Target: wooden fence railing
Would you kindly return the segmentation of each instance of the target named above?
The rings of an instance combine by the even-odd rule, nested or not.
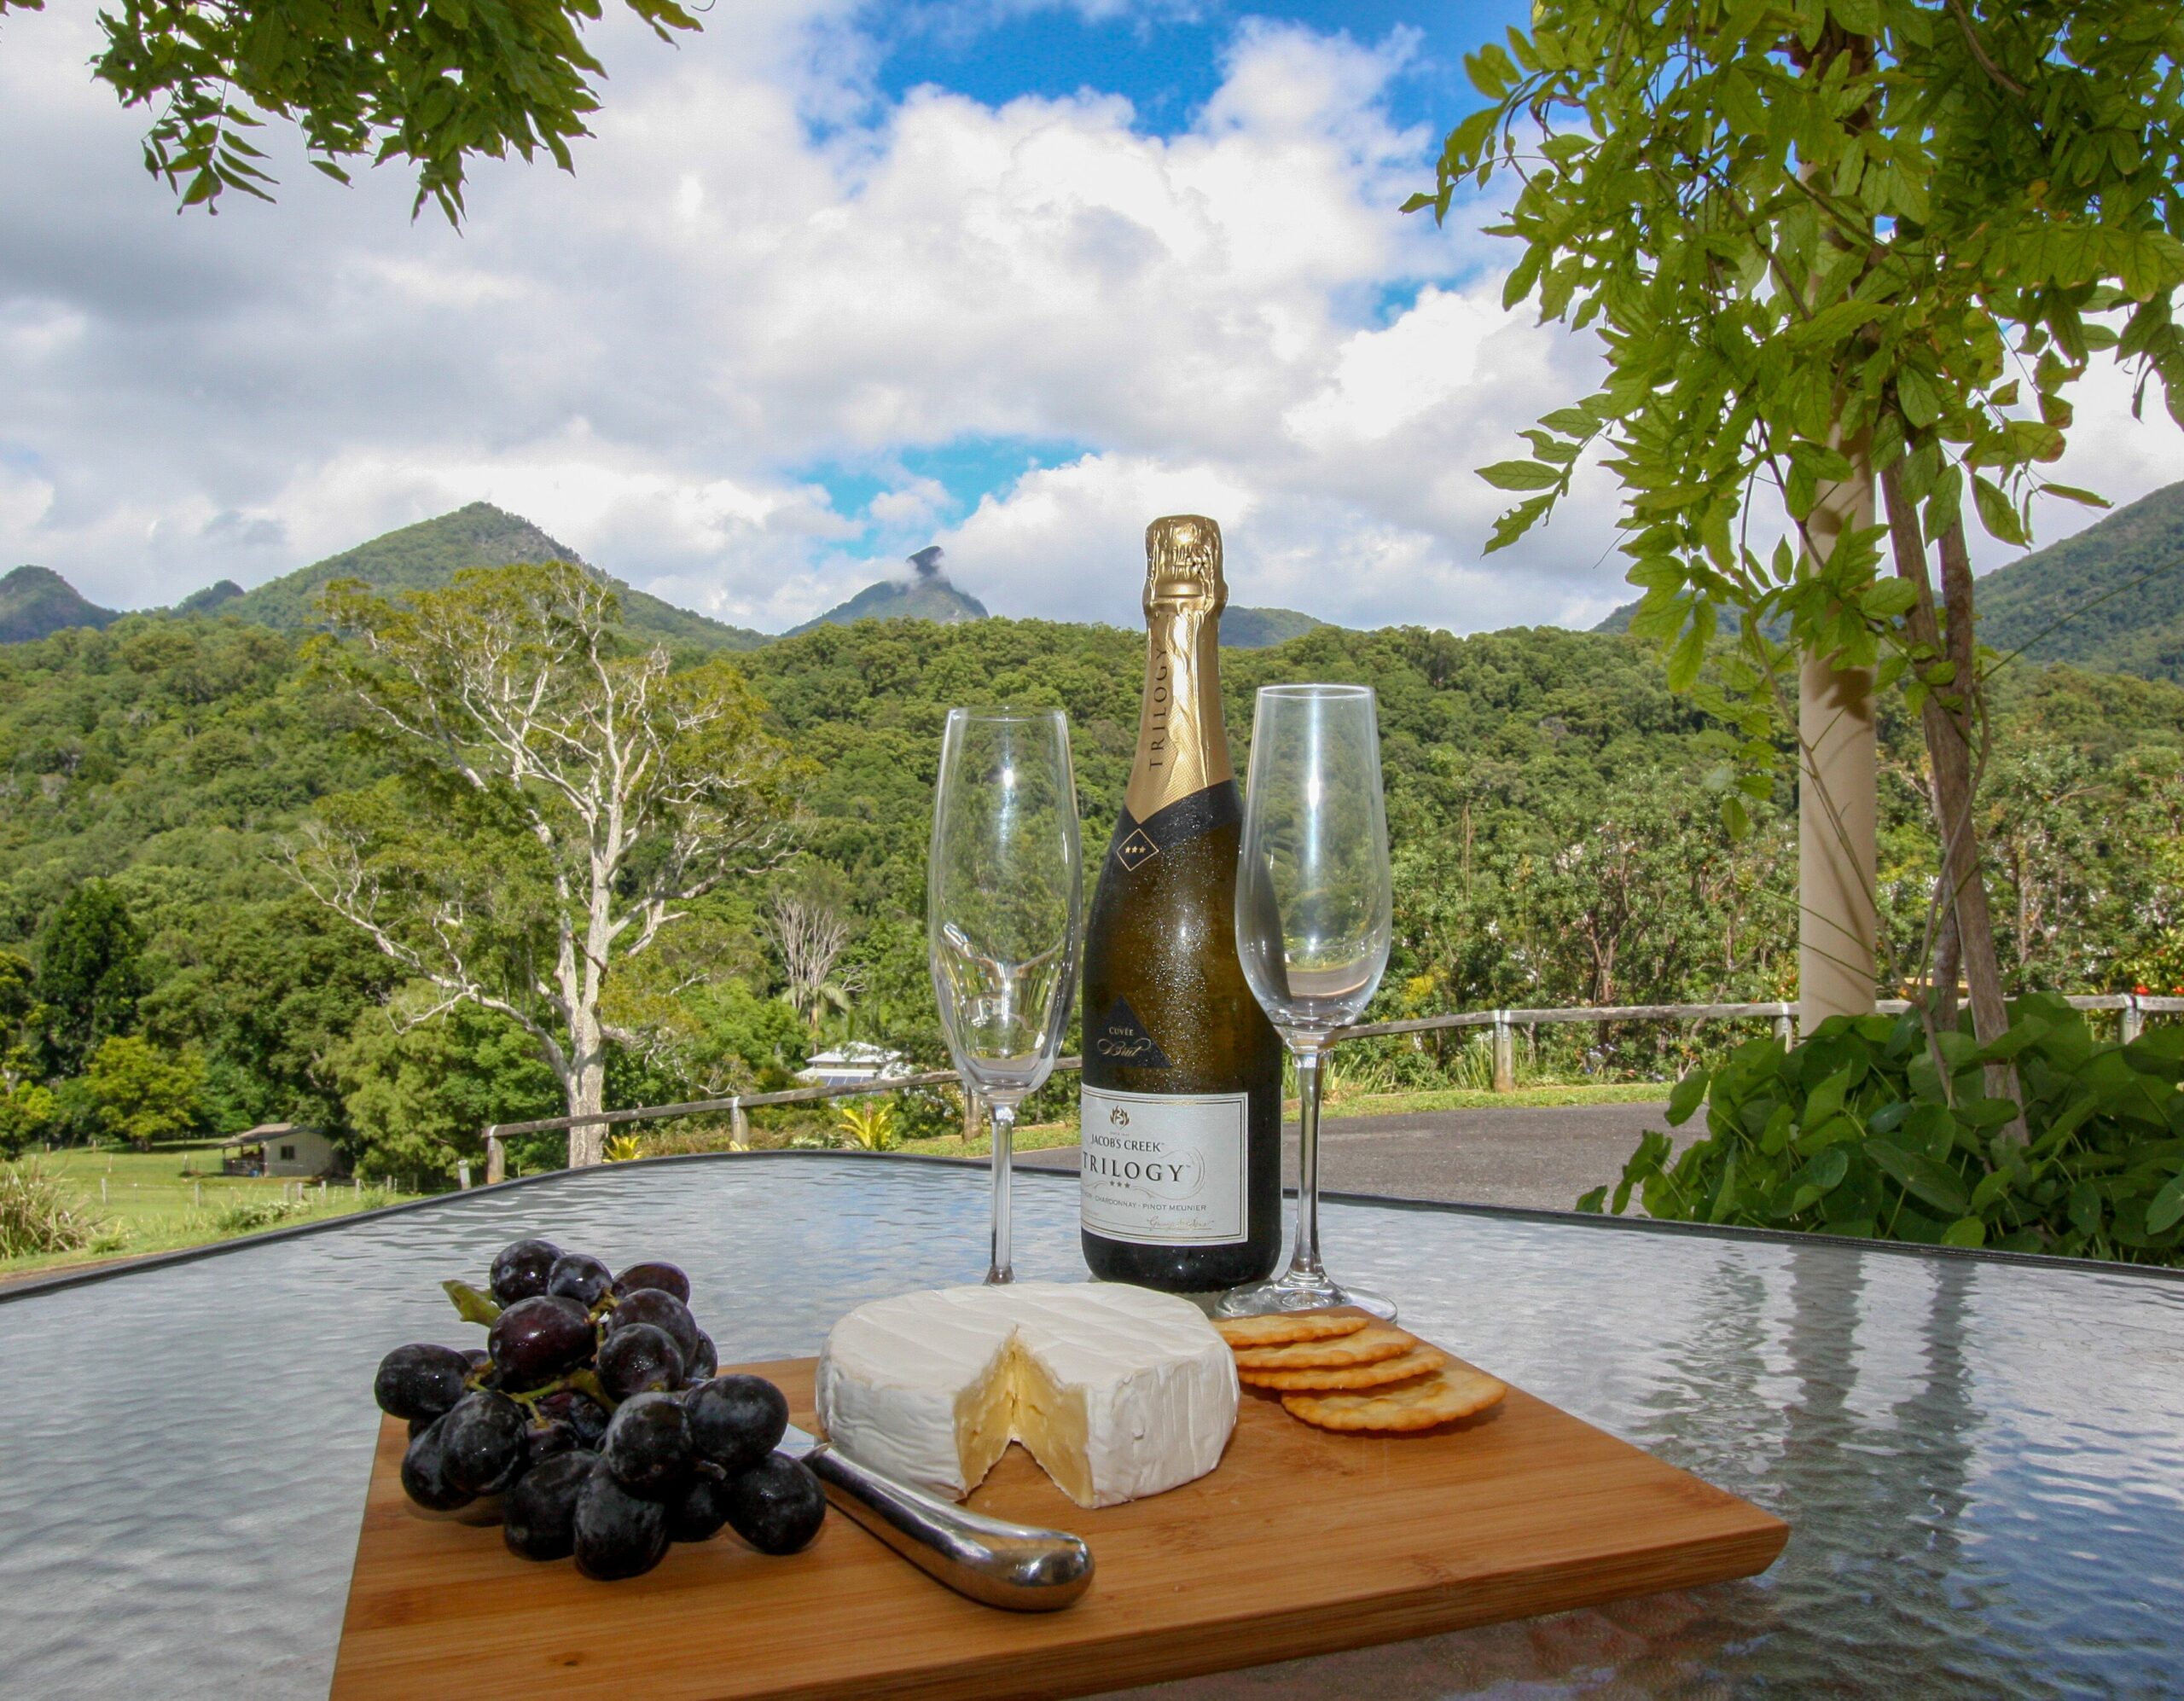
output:
[[[1335,1042],[1469,1028],[1490,1028],[1493,1090],[1513,1090],[1515,1036],[1518,1029],[1578,1023],[1764,1019],[1786,1042],[1792,1036],[1798,1007],[1788,1001],[1494,1009],[1359,1025],[1335,1030]],[[748,1140],[747,1112],[754,1109],[961,1083],[957,1071],[938,1071],[787,1090],[490,1125],[485,1130],[487,1182],[505,1177],[505,1136],[726,1112],[737,1141]],[[2118,1013],[2120,1037],[2126,1044],[2138,1036],[2148,1015],[2184,1013],[2184,996],[2111,994],[2071,996],[2065,1001],[2080,1011]],[[1885,1000],[1875,1006],[1883,1013],[1900,1013],[1910,1007],[1906,1000]],[[1056,1064],[1058,1072],[1081,1069],[1081,1057],[1066,1057]]]

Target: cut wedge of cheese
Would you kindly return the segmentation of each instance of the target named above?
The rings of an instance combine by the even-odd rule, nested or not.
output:
[[[869,1303],[843,1317],[830,1332],[816,1378],[817,1414],[834,1444],[859,1462],[950,1499],[961,1499],[982,1480],[1013,1439],[1020,1442],[1071,1500],[1091,1508],[1159,1493],[1209,1472],[1217,1464],[1236,1419],[1239,1384],[1232,1352],[1197,1308],[1177,1298],[1124,1285],[1033,1283],[925,1291]]]

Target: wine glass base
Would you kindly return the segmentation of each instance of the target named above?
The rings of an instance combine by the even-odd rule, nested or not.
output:
[[[984,1279],[984,1286],[1013,1285],[1014,1279],[1013,1267],[991,1267]]]
[[[1358,1309],[1382,1320],[1392,1321],[1398,1313],[1396,1302],[1380,1294],[1338,1284],[1322,1271],[1302,1271],[1292,1268],[1265,1282],[1229,1290],[1215,1303],[1214,1315],[1221,1318],[1292,1313],[1346,1306]]]

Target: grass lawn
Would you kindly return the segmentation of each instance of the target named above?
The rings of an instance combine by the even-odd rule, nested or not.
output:
[[[1489,1109],[1509,1106],[1560,1106],[1604,1104],[1666,1102],[1672,1083],[1606,1083],[1565,1085],[1550,1084],[1524,1086],[1504,1094],[1463,1088],[1393,1094],[1342,1094],[1324,1102],[1322,1114],[1324,1119],[1452,1110]],[[1295,1100],[1288,1100],[1288,1115],[1295,1116]]]
[[[0,1281],[90,1263],[185,1248],[392,1203],[398,1196],[384,1189],[329,1184],[322,1194],[315,1184],[305,1184],[299,1201],[295,1181],[219,1175],[221,1152],[212,1141],[162,1147],[148,1152],[75,1148],[29,1156],[28,1160],[58,1179],[107,1230],[93,1250],[0,1260]]]
[[[1506,1093],[1455,1089],[1405,1094],[1381,1094],[1341,1093],[1323,1102],[1322,1119],[1513,1106],[1549,1106],[1665,1101],[1670,1089],[1668,1083],[1615,1083],[1568,1085],[1532,1085]],[[990,1152],[990,1141],[984,1133],[970,1141],[956,1135],[903,1141],[893,1149],[919,1154],[957,1157],[984,1157]],[[1014,1150],[1030,1151],[1077,1144],[1078,1131],[1074,1122],[1017,1128]],[[1285,1102],[1285,1117],[1293,1123],[1298,1112],[1296,1100]]]

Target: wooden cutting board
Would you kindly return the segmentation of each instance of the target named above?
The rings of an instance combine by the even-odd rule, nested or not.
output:
[[[1772,1563],[1789,1534],[1780,1519],[1519,1390],[1481,1419],[1411,1437],[1333,1436],[1292,1419],[1273,1398],[1246,1390],[1237,1429],[1216,1472],[1165,1495],[1089,1512],[1067,1501],[1019,1447],[1013,1447],[969,1501],[976,1510],[1078,1532],[1092,1545],[1097,1572],[1088,1595],[1060,1613],[1021,1616],[979,1606],[940,1587],[837,1513],[802,1554],[767,1559],[725,1533],[707,1544],[677,1547],[648,1576],[609,1585],[585,1581],[569,1563],[531,1565],[508,1553],[499,1531],[416,1512],[398,1483],[405,1426],[386,1419],[377,1449],[331,1694],[339,1701],[436,1696],[725,1701],[729,1698],[1072,1696],[1375,1643],[1751,1575]],[[799,1425],[812,1429],[812,1359],[742,1366],[781,1385]]]

